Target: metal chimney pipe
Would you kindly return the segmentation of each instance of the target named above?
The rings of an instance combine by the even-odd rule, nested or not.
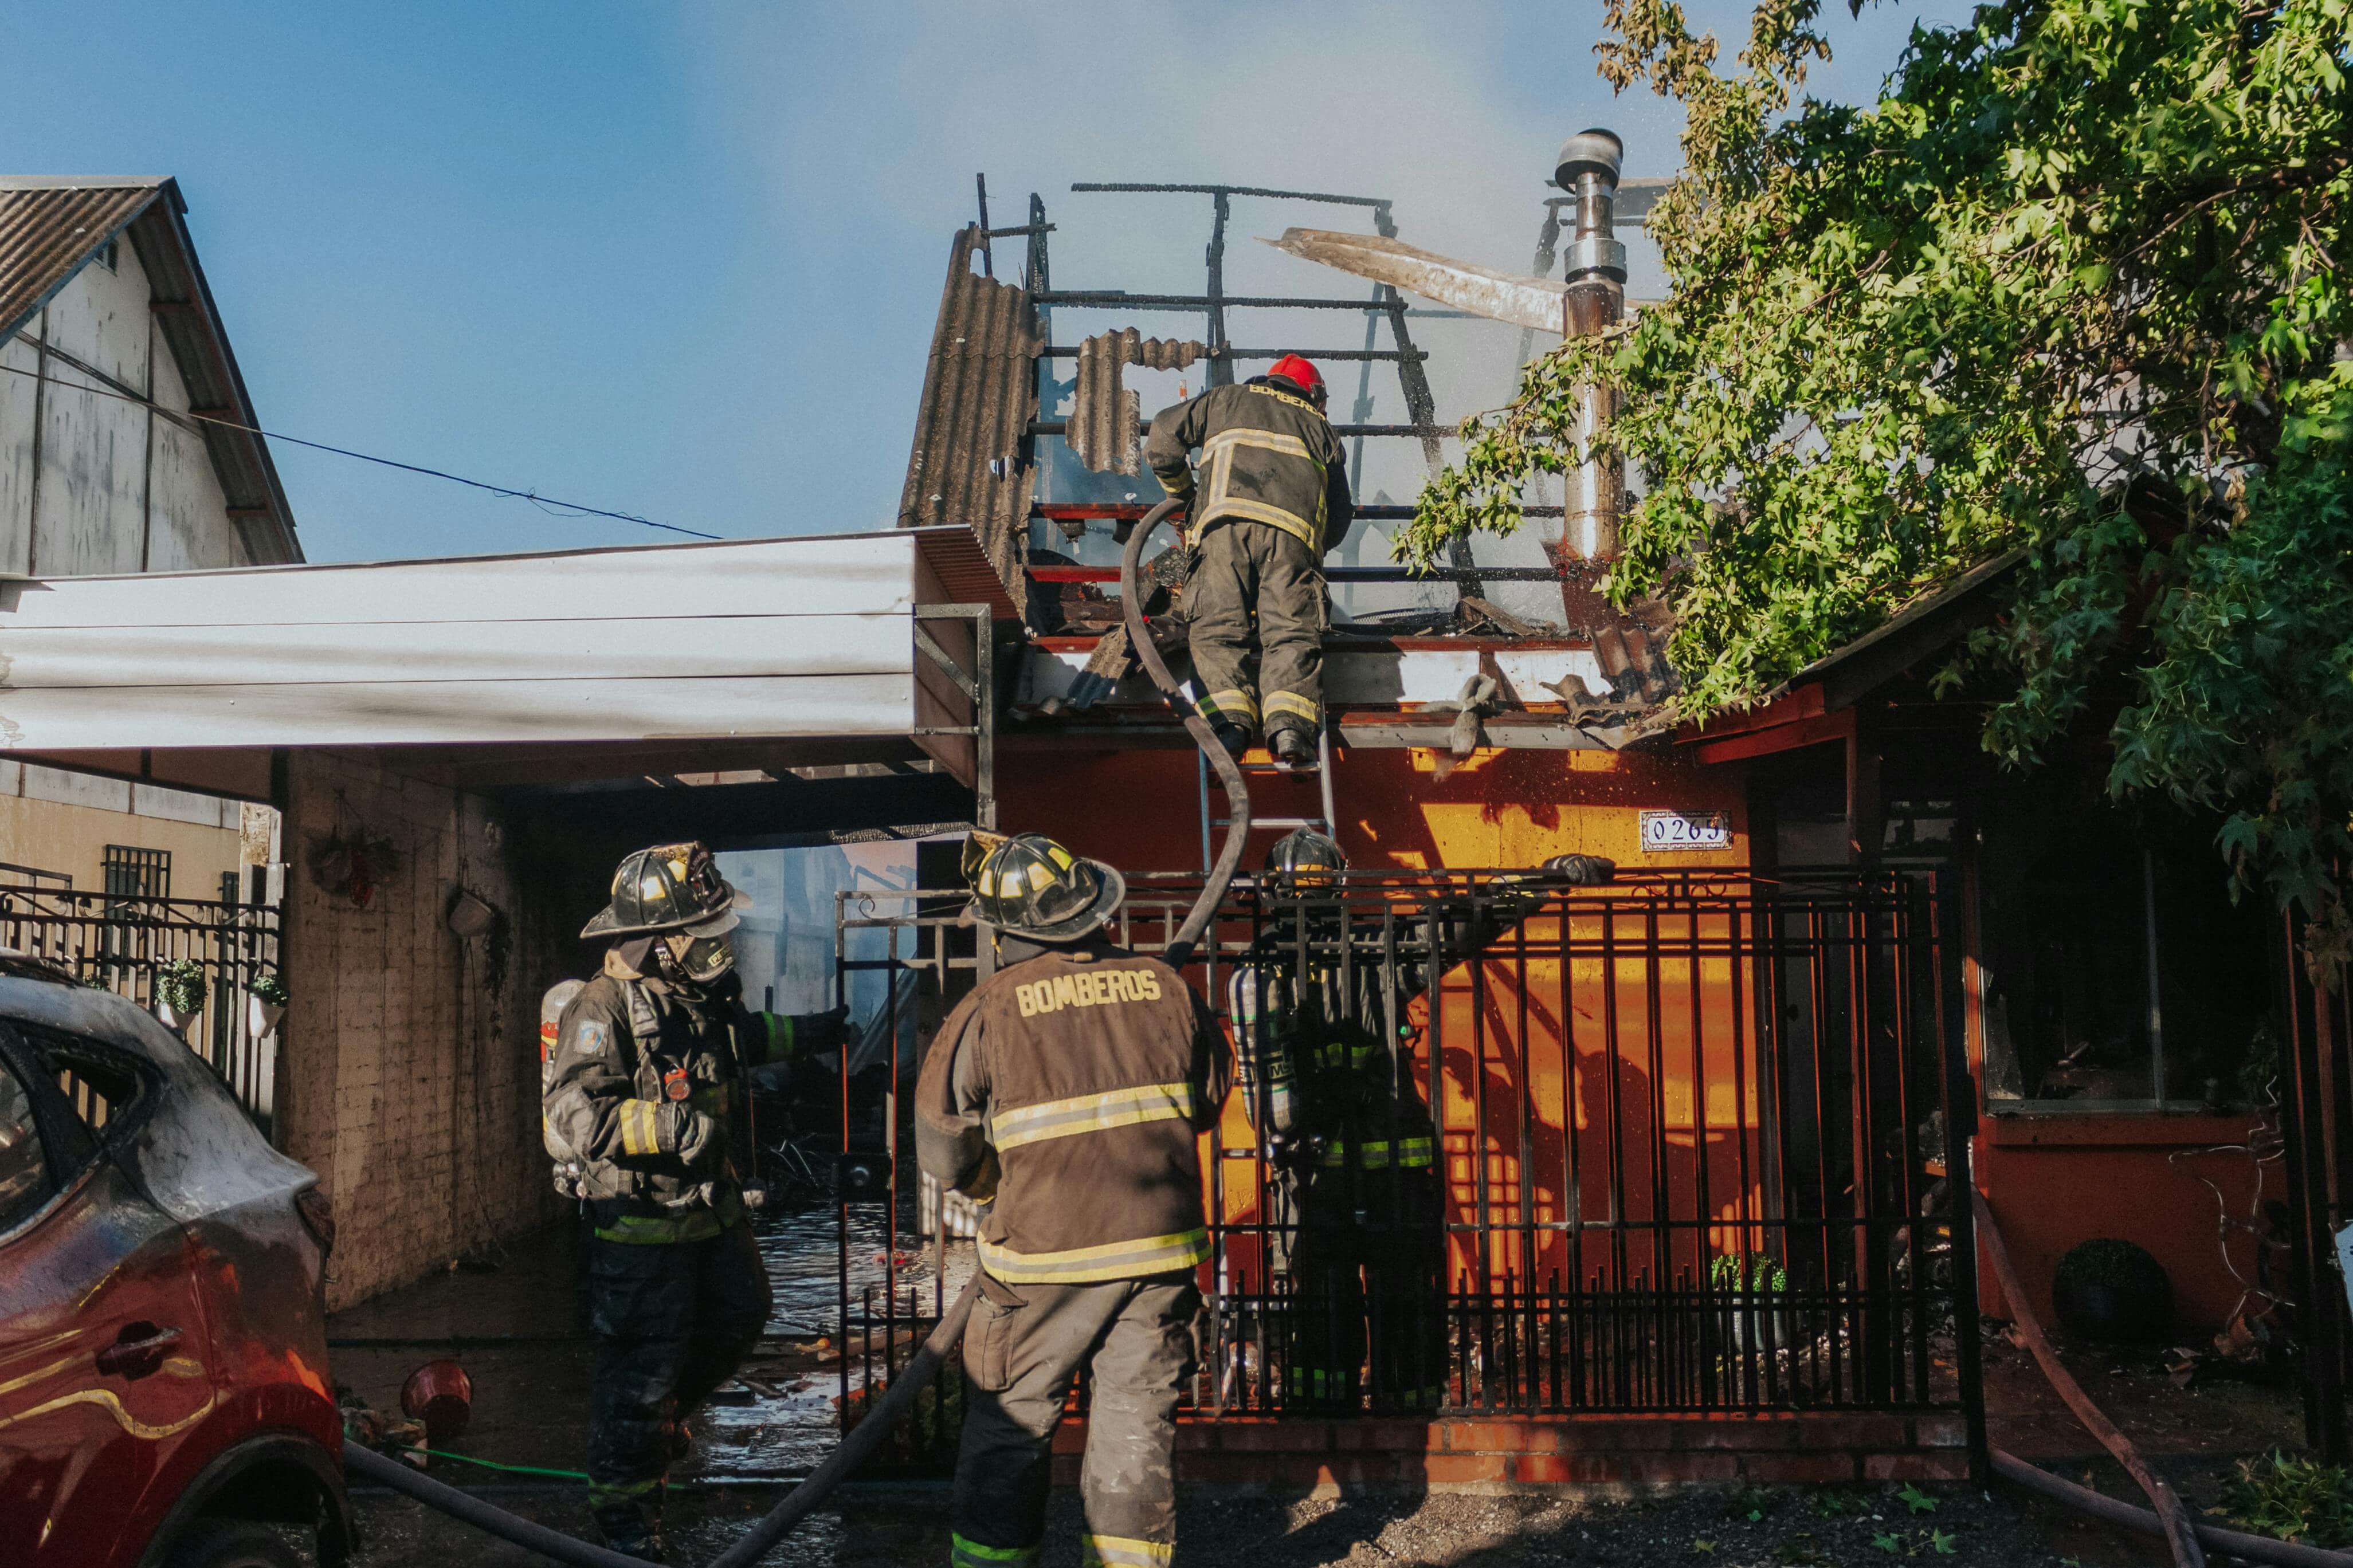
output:
[[[1597,127],[1572,135],[1559,150],[1555,178],[1559,187],[1575,197],[1574,235],[1567,254],[1564,335],[1596,336],[1609,331],[1622,320],[1627,273],[1625,247],[1613,237],[1613,209],[1624,148],[1619,136]],[[1577,387],[1573,433],[1581,460],[1567,477],[1565,498],[1564,554],[1604,563],[1618,554],[1620,519],[1624,489],[1622,463],[1593,454],[1593,447],[1614,411],[1614,395],[1607,387]]]

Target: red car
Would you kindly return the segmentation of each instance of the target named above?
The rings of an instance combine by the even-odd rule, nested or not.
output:
[[[327,1369],[322,1283],[332,1224],[312,1173],[273,1151],[211,1068],[146,1012],[37,961],[0,952],[0,1563],[14,1568],[296,1568],[306,1532],[322,1563],[340,1564],[353,1542],[340,1453],[341,1425]]]

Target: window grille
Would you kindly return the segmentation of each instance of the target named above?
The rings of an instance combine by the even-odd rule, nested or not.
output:
[[[167,850],[121,845],[107,845],[102,851],[101,868],[104,893],[113,899],[168,898],[171,890],[171,853]]]

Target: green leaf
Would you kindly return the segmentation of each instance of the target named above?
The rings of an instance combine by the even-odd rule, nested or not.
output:
[[[1935,1512],[1940,1504],[1936,1499],[1920,1490],[1916,1485],[1907,1483],[1896,1495],[1913,1514]]]

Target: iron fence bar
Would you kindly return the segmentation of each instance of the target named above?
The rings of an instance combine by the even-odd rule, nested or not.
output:
[[[1969,1070],[1964,971],[1966,922],[1960,913],[1958,889],[1950,878],[1937,877],[1935,940],[1939,970],[1937,1035],[1942,1071],[1940,1091],[1945,1114],[1947,1212],[1958,1401],[1962,1406],[1973,1481],[1982,1483],[1990,1468],[1978,1327],[1979,1292],[1974,1230],[1974,1142],[1978,1123],[1974,1080]]]

